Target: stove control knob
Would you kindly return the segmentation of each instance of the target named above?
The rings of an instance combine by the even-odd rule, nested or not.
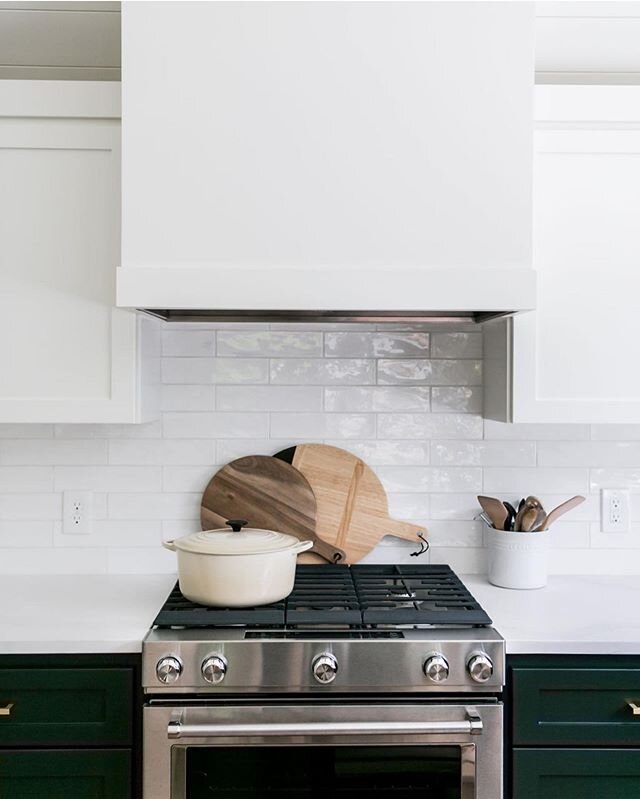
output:
[[[164,684],[171,684],[176,682],[180,676],[183,670],[182,662],[176,656],[168,656],[160,659],[156,666],[156,673],[158,680]]]
[[[467,669],[471,678],[476,682],[481,683],[485,683],[490,680],[493,674],[493,664],[490,658],[485,653],[476,653],[469,658],[467,665]]]
[[[423,665],[423,669],[425,676],[434,682],[438,683],[446,681],[448,679],[450,670],[448,662],[442,654],[436,653],[426,659]]]
[[[208,657],[202,662],[201,671],[203,677],[205,681],[211,684],[219,684],[224,680],[228,666],[226,659],[220,655],[213,655]]]
[[[312,667],[312,671],[315,678],[319,683],[327,685],[335,680],[338,670],[338,661],[334,655],[326,652],[319,655],[313,660]]]

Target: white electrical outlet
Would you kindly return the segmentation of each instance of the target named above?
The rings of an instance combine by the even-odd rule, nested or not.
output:
[[[75,535],[90,535],[92,526],[93,493],[89,491],[65,491],[63,497],[63,533]]]
[[[602,504],[601,527],[602,532],[609,533],[625,533],[630,531],[630,498],[628,490],[620,489],[602,489]]]

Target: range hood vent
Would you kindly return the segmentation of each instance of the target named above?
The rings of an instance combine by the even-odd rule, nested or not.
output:
[[[511,315],[514,311],[476,312],[465,311],[415,312],[396,313],[389,311],[290,311],[175,309],[159,309],[139,308],[137,310],[168,322],[190,323],[217,322],[270,323],[296,322],[303,323],[406,323],[427,324],[480,323],[501,317]]]
[[[534,3],[350,1],[326,2],[148,2],[123,2],[122,165],[122,259],[117,278],[117,304],[173,320],[308,321],[479,321],[535,307],[535,274],[531,266],[534,52]]]

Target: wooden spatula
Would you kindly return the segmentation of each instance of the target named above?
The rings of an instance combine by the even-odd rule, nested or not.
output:
[[[494,527],[499,530],[504,530],[504,525],[509,513],[503,502],[496,498],[479,495],[477,498],[479,503],[491,521]]]
[[[535,528],[540,531],[549,529],[554,522],[560,517],[566,513],[586,501],[584,496],[577,495],[558,506],[548,513],[544,520]]]
[[[423,542],[424,528],[407,522],[395,520],[389,517],[387,496],[381,482],[372,470],[360,459],[343,449],[321,444],[304,444],[277,453],[276,457],[292,465],[307,478],[315,495],[317,506],[316,532],[326,541],[344,550],[347,563],[355,563],[376,546],[384,536],[391,535],[415,542],[417,552],[426,551]]]
[[[204,530],[225,526],[227,519],[246,518],[251,527],[270,529],[290,534],[302,540],[312,540],[314,544],[312,551],[331,563],[344,562],[345,554],[341,549],[318,537],[316,533],[316,500],[312,489],[303,474],[287,463],[270,456],[248,456],[229,463],[216,473],[204,491],[201,507],[201,525]]]

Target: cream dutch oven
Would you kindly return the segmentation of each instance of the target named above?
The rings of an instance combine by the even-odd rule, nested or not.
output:
[[[271,530],[244,527],[248,522],[241,520],[229,520],[230,529],[224,528],[191,534],[175,540],[163,541],[164,547],[177,553],[180,590],[187,599],[202,605],[229,607],[248,607],[273,603],[281,600],[290,594],[293,588],[297,555],[311,548],[313,541],[301,541],[292,536]]]

